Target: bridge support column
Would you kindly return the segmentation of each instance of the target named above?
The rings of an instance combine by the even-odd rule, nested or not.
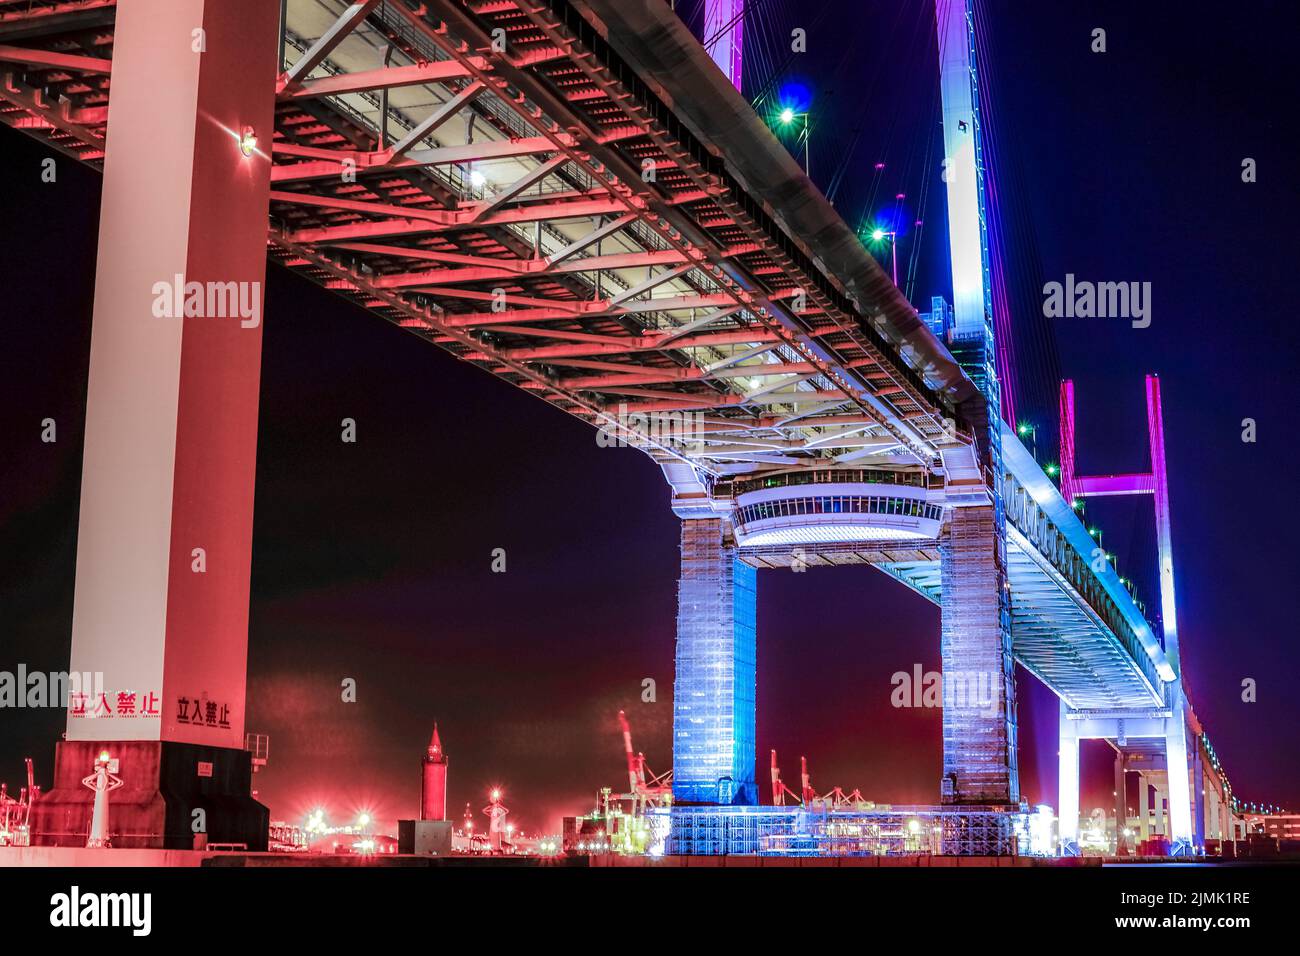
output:
[[[1116,839],[1115,852],[1117,856],[1126,855],[1129,840],[1123,832],[1128,828],[1125,761],[1125,755],[1121,752],[1117,752],[1115,757],[1114,774],[1115,812],[1116,826],[1115,835]]]
[[[1204,774],[1204,762],[1200,738],[1196,736],[1193,740],[1191,795],[1193,814],[1193,836],[1195,851],[1204,852],[1206,831],[1207,809]]]
[[[1218,791],[1211,787],[1205,794],[1205,838],[1211,840],[1219,840],[1218,817]]]
[[[1192,812],[1190,776],[1188,757],[1185,706],[1181,686],[1174,684],[1169,686],[1172,714],[1166,721],[1165,742],[1168,796],[1170,853],[1174,856],[1192,855],[1195,851]]]
[[[1068,706],[1061,700],[1059,721],[1058,820],[1058,833],[1061,856],[1080,856],[1080,849],[1078,843],[1079,817],[1079,737],[1077,731],[1077,722],[1068,719]]]
[[[1144,843],[1150,838],[1151,832],[1150,809],[1150,794],[1151,788],[1145,773],[1139,772],[1138,799],[1139,821],[1139,840]]]
[[[117,7],[92,326],[70,669],[91,679],[70,701],[65,741],[56,746],[55,788],[38,802],[34,821],[38,842],[84,842],[88,803],[79,782],[102,749],[118,760],[125,787],[112,799],[116,846],[192,847],[191,810],[208,804],[208,838],[265,846],[267,813],[248,795],[249,759],[243,748],[252,522],[270,164],[276,77],[279,5],[261,0],[120,0]]]
[[[943,760],[942,803],[1005,805],[1019,803],[1014,666],[1011,650],[1010,622],[1005,591],[1005,544],[998,540],[994,510],[992,506],[955,507],[941,543],[941,652],[943,683]]]
[[[682,522],[673,723],[673,794],[675,803],[754,805],[758,802],[755,774],[756,740],[756,570],[740,561],[723,539],[723,525],[720,519],[689,519]]]

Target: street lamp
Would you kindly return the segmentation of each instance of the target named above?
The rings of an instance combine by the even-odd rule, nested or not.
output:
[[[1037,460],[1036,445],[1036,426],[1027,422],[1021,422],[1016,429],[1018,436],[1023,439],[1027,438],[1029,441],[1031,456]]]
[[[789,126],[798,118],[803,118],[804,160],[805,173],[810,177],[810,114],[806,112],[798,112],[789,107],[785,107],[778,113],[778,120],[782,126]]]
[[[896,232],[892,230],[885,230],[877,227],[869,234],[873,242],[880,242],[887,238],[890,240],[891,262],[891,272],[893,281],[896,286],[898,285],[897,260],[896,249]]]

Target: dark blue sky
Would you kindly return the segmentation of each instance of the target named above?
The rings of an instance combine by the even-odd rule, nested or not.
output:
[[[383,820],[414,812],[419,758],[435,718],[451,759],[450,806],[481,808],[486,787],[503,782],[517,822],[529,829],[588,806],[597,788],[624,780],[615,713],[625,706],[653,770],[669,766],[678,523],[657,468],[633,449],[598,449],[590,428],[276,267],[268,273],[251,615],[249,729],[271,733],[271,765],[258,782],[274,816],[295,818],[319,798],[339,817],[367,805]],[[1164,390],[1183,657],[1193,701],[1242,797],[1300,804],[1300,695],[1295,694],[1295,515],[1285,494],[1300,462],[1288,432],[1298,354],[1291,313],[1295,209],[1293,110],[1282,3],[1244,3],[1203,16],[1190,5],[983,3],[993,64],[987,88],[1006,203],[1018,215],[1018,300],[1034,304],[1043,278],[1151,281],[1152,326],[1140,331],[1119,320],[1015,318],[1024,367],[1058,365],[1078,387],[1080,468],[1093,473],[1146,467],[1142,375],[1158,371]],[[0,380],[0,561],[1,668],[64,669],[68,658],[99,176],[61,159],[57,184],[39,182],[42,146],[0,128],[0,219],[9,238],[0,261],[6,336]],[[759,753],[777,747],[789,775],[807,753],[819,788],[841,785],[885,802],[932,802],[940,777],[939,712],[890,708],[891,673],[938,666],[938,612],[875,570],[841,570],[759,576]],[[908,217],[926,221],[917,243],[916,302],[947,291],[939,160],[925,146],[939,132],[929,3],[767,3],[766,36],[780,36],[807,20],[810,51],[783,73],[813,97],[813,174],[852,225],[903,192]],[[1022,672],[1022,790],[1055,804],[1055,699]],[[1150,504],[1141,499],[1100,504],[1089,512],[1154,607]],[[61,717],[37,711],[0,714],[0,778],[17,785],[28,753],[47,785]],[[1085,747],[1086,809],[1109,797],[1107,747]],[[1051,382],[1027,374],[1021,403],[1048,433]],[[358,679],[359,703],[339,703],[339,680]],[[339,419],[358,420],[357,444],[338,442]],[[41,444],[39,422],[58,420],[59,443]],[[490,551],[506,548],[509,572],[490,574]],[[1242,157],[1258,160],[1259,182],[1241,183]],[[1108,52],[1089,52],[1092,28],[1107,29]],[[1242,418],[1258,420],[1259,442],[1241,443]],[[640,703],[641,680],[658,681],[658,703]],[[1258,703],[1241,702],[1241,680],[1259,681]]]

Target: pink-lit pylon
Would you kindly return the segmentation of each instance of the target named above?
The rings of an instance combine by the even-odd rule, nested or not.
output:
[[[1145,381],[1151,472],[1097,476],[1080,476],[1076,472],[1073,384],[1067,380],[1062,383],[1060,395],[1061,441],[1061,492],[1069,503],[1085,497],[1151,493],[1154,503],[1165,656],[1176,677],[1165,690],[1170,716],[1165,719],[1165,756],[1168,785],[1171,855],[1179,856],[1191,851],[1201,831],[1201,823],[1193,824],[1193,818],[1204,819],[1199,804],[1203,794],[1193,791],[1188,774],[1175,770],[1188,766],[1187,706],[1180,668],[1172,558],[1171,523],[1159,377],[1147,374]],[[1077,817],[1078,800],[1077,739],[1067,735],[1068,715],[1063,701],[1061,727],[1061,818]],[[1067,744],[1073,757],[1067,759]]]
[[[1087,476],[1076,474],[1074,389],[1072,380],[1062,380],[1060,391],[1061,446],[1060,453],[1060,487],[1062,495],[1071,505],[1082,498],[1142,494],[1152,494],[1154,504],[1161,597],[1161,610],[1165,654],[1175,674],[1180,674],[1172,557],[1171,524],[1160,389],[1158,375],[1146,375],[1145,384],[1151,468],[1150,472]]]
[[[744,0],[706,0],[704,26],[702,41],[706,44],[709,55],[728,78],[738,91],[742,89],[742,75]]]

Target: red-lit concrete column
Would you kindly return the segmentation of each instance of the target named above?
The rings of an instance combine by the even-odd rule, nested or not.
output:
[[[79,692],[70,694],[66,739],[56,745],[54,787],[34,805],[34,843],[84,846],[89,818],[88,792],[79,782],[106,750],[124,784],[110,799],[107,832],[113,847],[189,848],[211,840],[265,848],[268,812],[250,797],[251,766],[243,746],[250,561],[270,158],[277,63],[279,5],[265,0],[119,0],[116,16],[92,331],[70,671],[83,677]]]
[[[66,737],[72,741],[168,741],[232,748],[243,746],[249,584],[270,158],[277,59],[279,4],[265,0],[121,0],[117,7],[93,319],[71,655],[71,671],[103,675],[102,687],[70,702]],[[247,152],[240,143],[249,129],[261,144]]]

